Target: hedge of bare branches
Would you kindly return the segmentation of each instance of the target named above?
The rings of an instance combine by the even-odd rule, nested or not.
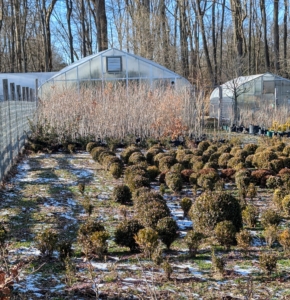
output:
[[[73,138],[90,136],[103,138],[105,137],[122,138],[128,135],[133,135],[143,137],[153,137],[168,136],[175,137],[181,134],[185,134],[191,128],[198,128],[196,122],[200,123],[200,117],[197,116],[195,101],[188,90],[178,90],[162,88],[153,90],[144,85],[133,85],[128,87],[121,85],[106,84],[104,88],[88,87],[78,90],[73,88],[67,89],[58,89],[52,86],[49,97],[44,98],[39,101],[38,116],[38,124],[52,127],[56,134],[60,136],[68,135]]]

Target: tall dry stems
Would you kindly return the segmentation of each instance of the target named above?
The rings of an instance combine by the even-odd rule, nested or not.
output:
[[[202,93],[193,95],[187,90],[179,91],[172,89],[149,89],[147,85],[130,85],[127,87],[117,83],[113,84],[107,83],[105,87],[84,87],[79,90],[70,87],[65,89],[61,88],[52,87],[47,97],[39,100],[38,117],[38,122],[40,125],[51,126],[60,138],[70,137],[73,139],[80,137],[95,137],[106,138],[104,137],[121,138],[130,135],[144,137],[152,137],[171,136],[172,138],[188,133],[188,130],[195,131],[199,136],[201,132],[202,106],[203,100]]]

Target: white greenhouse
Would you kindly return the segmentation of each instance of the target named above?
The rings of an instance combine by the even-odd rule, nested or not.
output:
[[[290,103],[290,80],[271,73],[264,73],[266,74],[261,74],[249,76],[244,76],[233,79],[221,85],[220,88],[215,88],[210,97],[210,116],[218,118],[219,117],[224,120],[233,121],[234,105],[236,99],[237,107],[237,116],[239,119],[240,113],[246,111],[254,113],[262,109],[267,109],[275,111],[282,107],[287,107]]]
[[[188,80],[160,65],[152,61],[130,53],[115,49],[109,49],[86,57],[64,68],[44,83],[40,88],[39,94],[41,95],[47,91],[51,86],[58,87],[66,87],[64,88],[87,86],[102,86],[108,82],[114,83],[115,82],[123,83],[127,86],[132,82],[140,84],[145,83],[150,85],[150,87],[167,86],[171,86],[177,88],[189,87],[191,85]]]

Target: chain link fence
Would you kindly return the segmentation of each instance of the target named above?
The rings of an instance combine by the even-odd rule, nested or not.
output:
[[[16,95],[13,84],[10,84],[10,91],[8,88],[8,82],[5,78],[3,81],[3,101],[0,100],[0,182],[2,181],[7,173],[13,165],[17,157],[22,151],[30,131],[29,120],[33,119],[35,114],[37,105],[35,93],[33,89],[22,88],[22,89],[17,86],[17,95]]]

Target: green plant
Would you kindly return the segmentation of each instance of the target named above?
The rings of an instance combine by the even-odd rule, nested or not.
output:
[[[120,185],[115,186],[113,190],[112,197],[113,201],[115,201],[122,204],[126,204],[131,203],[132,199],[132,194],[129,187],[127,185],[123,184],[118,184]]]
[[[274,193],[273,194],[273,201],[275,205],[278,209],[282,210],[283,208],[282,202],[285,196],[287,196],[288,193],[286,189],[280,188],[279,189],[275,189]]]
[[[246,205],[242,212],[242,217],[243,221],[247,226],[251,227],[255,227],[257,223],[258,219],[258,209],[256,206],[252,205]]]
[[[107,148],[99,146],[100,147],[94,147],[91,151],[90,153],[93,160],[98,162],[99,161],[99,157],[102,152],[107,151]]]
[[[50,228],[46,228],[43,232],[38,233],[35,238],[35,245],[37,249],[39,249],[43,256],[44,255],[50,257],[52,256],[54,250],[56,250],[56,246],[58,241],[58,235],[55,230],[54,230]]]
[[[265,209],[261,215],[261,223],[263,227],[266,227],[270,225],[276,225],[278,226],[281,221],[281,217],[278,213],[271,209]]]
[[[59,240],[57,244],[57,249],[59,252],[59,257],[61,261],[65,262],[66,259],[72,256],[73,251],[72,248],[72,240],[65,238],[63,238]]]
[[[82,203],[83,205],[83,207],[86,213],[90,216],[92,214],[94,207],[92,204],[91,199],[87,196],[86,196]]]
[[[3,247],[8,237],[8,233],[3,224],[0,223],[0,247]]]
[[[150,181],[154,181],[159,174],[160,173],[159,169],[155,166],[148,166],[147,171]]]
[[[145,155],[147,162],[152,165],[154,164],[154,156],[158,154],[159,153],[163,153],[163,149],[157,145],[155,145],[148,149],[148,150]]]
[[[159,190],[161,195],[164,195],[165,193],[166,188],[164,183],[161,183],[160,186]]]
[[[140,149],[138,147],[134,146],[130,146],[128,147],[121,152],[120,156],[122,160],[123,160],[125,164],[128,164],[129,158],[134,152],[140,152]]]
[[[256,150],[258,147],[258,145],[254,144],[250,143],[252,144],[246,144],[243,149],[243,150],[247,152],[248,155],[250,155],[254,154]]]
[[[109,167],[109,171],[112,176],[116,179],[120,178],[123,172],[123,165],[121,163],[115,162],[113,163],[111,163]]]
[[[138,232],[139,230],[145,228],[135,219],[131,219],[133,220],[126,220],[119,224],[116,229],[115,234],[115,243],[121,246],[129,247],[131,252],[140,250],[139,249],[139,247],[134,237]]]
[[[270,225],[266,227],[263,233],[263,235],[265,239],[266,243],[268,247],[272,247],[273,243],[277,240],[278,236],[277,226],[275,225]]]
[[[251,200],[252,201],[254,197],[258,196],[257,195],[257,191],[256,187],[254,183],[250,183],[247,188],[247,195]]]
[[[265,271],[267,275],[269,275],[276,269],[277,263],[277,257],[275,254],[269,253],[262,253],[259,257],[259,259],[260,267]]]
[[[161,264],[163,265],[161,265],[165,273],[166,277],[167,281],[168,280],[172,279],[170,278],[173,272],[173,268],[172,267],[168,260],[165,261]]]
[[[189,215],[193,222],[194,226],[197,231],[206,233],[210,233],[219,222],[228,220],[232,222],[238,232],[242,227],[242,221],[241,208],[238,200],[232,195],[224,191],[206,191],[198,197],[197,197],[190,210]]]
[[[138,232],[135,236],[136,243],[138,244],[140,248],[143,252],[145,257],[150,258],[154,250],[157,247],[158,243],[158,233],[153,229],[148,227],[138,231]]]
[[[203,152],[208,149],[208,148],[210,145],[211,144],[207,141],[201,141],[198,145],[198,150],[199,150]]]
[[[219,180],[219,176],[217,170],[213,168],[205,168],[203,169],[198,172],[197,184],[205,190],[213,190],[215,183]]]
[[[191,230],[189,231],[188,231],[184,239],[185,242],[189,250],[189,253],[191,257],[195,257],[197,253],[197,251],[201,244],[205,236],[202,233],[194,231],[195,230]]]
[[[173,191],[176,192],[181,191],[183,182],[182,183],[182,178],[180,173],[170,171],[166,173],[165,178],[166,185]]]
[[[227,167],[228,162],[233,156],[229,153],[222,153],[219,158],[218,160],[218,164],[220,168],[226,169]]]
[[[272,151],[266,151],[268,150],[260,152],[254,154],[253,160],[252,162],[254,166],[258,168],[263,169],[263,168],[268,169],[270,164],[269,163],[273,160],[278,158],[277,154],[276,153]]]
[[[215,255],[215,251],[213,249],[212,252],[212,256],[211,254],[212,263],[212,267],[214,271],[220,273],[222,276],[224,272],[225,271],[225,267],[226,263],[225,259],[222,255],[221,257]]]
[[[221,245],[226,247],[227,250],[229,250],[231,245],[234,245],[236,241],[235,238],[236,233],[236,229],[232,222],[230,221],[223,221],[216,224],[214,231],[215,231],[215,235],[218,241]]]
[[[170,212],[166,204],[166,203],[156,200],[151,200],[151,201],[143,203],[139,201],[134,203],[136,217],[141,224],[145,227],[149,227],[156,228],[157,222],[161,219],[169,216]]]
[[[128,163],[128,164],[132,165],[134,164],[138,164],[138,163],[146,161],[146,159],[142,152],[136,151],[138,152],[134,152],[129,156]]]
[[[239,191],[239,194],[242,200],[244,200],[246,196],[249,184],[250,184],[250,171],[246,169],[241,169],[235,173],[235,182]]]
[[[162,172],[169,171],[172,166],[176,163],[178,162],[176,161],[175,157],[168,155],[167,155],[163,157],[159,160],[158,166],[160,171]]]
[[[184,213],[184,217],[187,217],[189,211],[192,205],[192,200],[189,198],[187,197],[185,197],[181,199],[180,204],[181,207]]]
[[[275,176],[269,175],[266,180],[266,186],[271,189],[276,189],[283,185],[283,180],[282,182],[281,177],[277,176]]]
[[[280,233],[278,238],[279,242],[282,246],[285,254],[288,255],[289,255],[290,251],[290,229],[288,228],[284,230]]]
[[[179,235],[177,231],[178,231],[178,226],[176,222],[173,218],[168,216],[158,220],[156,227],[156,231],[158,232],[159,237],[166,246],[168,250],[170,247],[170,246]]]
[[[104,258],[104,254],[107,253],[108,244],[107,241],[109,239],[110,235],[107,231],[97,231],[93,233],[92,234],[90,237],[90,241],[92,248],[93,252],[97,254],[100,260]]]
[[[175,163],[174,165],[170,167],[170,171],[173,172],[180,173],[184,170],[184,166],[180,163]]]
[[[283,199],[282,202],[282,206],[285,213],[289,216],[290,214],[290,195],[286,195]]]
[[[248,230],[244,229],[245,230],[241,230],[240,232],[236,234],[236,238],[238,246],[245,250],[245,251],[249,251],[248,250],[252,241],[252,236],[250,232]]]

